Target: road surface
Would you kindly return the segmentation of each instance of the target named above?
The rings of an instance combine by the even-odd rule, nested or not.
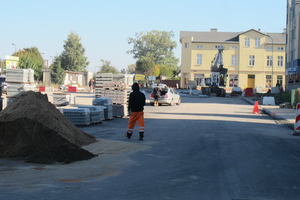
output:
[[[132,137],[129,141],[124,135],[129,118],[117,118],[113,120],[81,128],[85,132],[95,136],[100,142],[84,147],[99,156],[88,161],[77,162],[67,165],[42,165],[22,164],[16,160],[0,160],[0,199],[129,199],[200,199],[217,200],[238,199],[242,200],[257,199],[267,200],[286,199],[300,199],[300,138],[292,135],[292,130],[282,125],[278,124],[269,116],[261,114],[252,114],[253,105],[249,105],[238,97],[216,98],[218,97],[200,98],[182,97],[182,104],[178,106],[162,106],[156,107],[148,105],[145,108],[145,136],[144,141],[138,141],[138,130],[136,126]]]

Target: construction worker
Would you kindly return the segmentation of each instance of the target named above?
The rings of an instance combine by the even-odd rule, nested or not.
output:
[[[139,85],[138,83],[134,83],[132,86],[132,88],[133,92],[131,92],[129,98],[129,102],[128,111],[131,112],[131,115],[129,119],[128,125],[128,129],[125,135],[128,139],[130,139],[133,133],[134,125],[135,127],[136,122],[138,122],[139,130],[139,140],[143,140],[144,136],[144,112],[143,112],[145,104],[146,99],[144,94],[143,93],[139,91]]]

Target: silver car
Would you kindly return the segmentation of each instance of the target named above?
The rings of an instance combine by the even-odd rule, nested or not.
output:
[[[178,105],[182,104],[181,103],[181,99],[180,96],[175,90],[171,88],[163,87],[162,90],[161,95],[158,100],[158,102],[160,105],[163,104],[167,104],[171,106],[175,104]],[[154,100],[153,88],[152,91],[152,93],[150,95],[150,104],[153,105],[154,105],[155,98]]]

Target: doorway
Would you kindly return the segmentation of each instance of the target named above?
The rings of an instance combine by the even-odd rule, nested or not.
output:
[[[250,88],[255,88],[255,75],[248,75],[248,82],[247,87]]]

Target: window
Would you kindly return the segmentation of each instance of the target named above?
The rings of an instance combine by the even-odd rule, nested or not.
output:
[[[267,56],[267,65],[268,67],[272,67],[273,65],[273,60],[272,56]]]
[[[278,47],[278,48],[279,51],[283,51],[284,48],[282,47]]]
[[[271,88],[272,84],[271,85],[272,81],[272,76],[270,75],[266,75],[266,88]]]
[[[197,54],[197,65],[202,65],[202,54]]]
[[[272,51],[272,47],[267,47],[268,52],[269,51]]]
[[[255,38],[255,47],[260,47],[260,38]]]
[[[204,47],[201,45],[197,45],[197,49],[202,49]]]
[[[245,47],[250,47],[250,38],[245,38]]]
[[[283,56],[278,56],[278,67],[283,67]]]
[[[237,46],[232,46],[232,49],[237,49]]]
[[[255,62],[255,56],[254,55],[250,55],[249,58],[249,66],[254,66]]]
[[[188,43],[185,43],[185,49],[188,49]]]
[[[232,66],[236,66],[237,64],[237,55],[232,55],[232,64],[231,62]]]
[[[238,75],[237,74],[234,74],[230,75],[229,79],[230,77],[229,82],[229,87],[237,87],[238,85]]]

